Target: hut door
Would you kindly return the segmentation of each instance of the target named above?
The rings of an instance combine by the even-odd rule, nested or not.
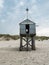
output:
[[[29,34],[29,24],[26,24],[26,33]]]

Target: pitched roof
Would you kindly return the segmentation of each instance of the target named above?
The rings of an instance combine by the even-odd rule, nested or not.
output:
[[[28,19],[26,19],[19,24],[35,24],[35,23]]]

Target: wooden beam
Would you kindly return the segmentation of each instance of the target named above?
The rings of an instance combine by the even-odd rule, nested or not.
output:
[[[33,51],[34,49],[35,51],[35,40],[33,36],[32,38],[32,47],[31,45]]]
[[[27,40],[23,38],[22,38],[26,43],[27,41]]]
[[[22,49],[22,37],[20,37],[20,52]]]
[[[27,40],[26,44],[27,42],[27,52],[28,50],[28,37],[26,38]]]
[[[28,42],[30,42],[32,40],[30,39]]]

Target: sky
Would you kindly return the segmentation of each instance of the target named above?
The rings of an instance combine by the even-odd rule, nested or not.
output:
[[[27,18],[26,15],[27,17],[26,11],[27,6],[29,9],[28,18],[34,22],[37,23],[35,24],[39,26],[36,26],[36,35],[41,36],[49,36],[49,0],[0,0],[0,34],[15,34],[13,35],[21,33],[19,31],[20,27],[19,29],[19,23],[26,19]]]

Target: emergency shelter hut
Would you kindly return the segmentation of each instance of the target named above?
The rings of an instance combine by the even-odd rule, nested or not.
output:
[[[26,48],[27,52],[29,50],[29,46],[31,46],[31,49],[34,50],[35,50],[35,39],[34,38],[36,34],[36,24],[30,20],[28,18],[28,8],[26,9],[27,13],[27,19],[21,22],[20,25],[20,49],[19,47],[20,51],[24,49],[22,48]],[[23,45],[23,41],[22,43],[23,40],[27,43]],[[30,42],[31,42],[31,43],[30,44]]]

